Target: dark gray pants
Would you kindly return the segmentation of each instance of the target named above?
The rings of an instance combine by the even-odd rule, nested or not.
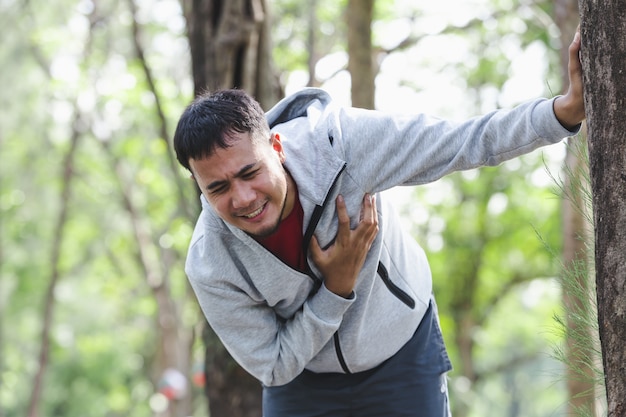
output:
[[[450,417],[446,373],[452,368],[446,352],[436,313],[436,307],[433,301],[412,339],[394,356],[374,369],[354,374],[318,374],[305,371],[288,384],[276,387],[265,387],[263,391],[263,417]]]

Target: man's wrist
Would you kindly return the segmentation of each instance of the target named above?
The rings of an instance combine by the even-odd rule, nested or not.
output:
[[[584,115],[579,115],[568,96],[557,96],[553,102],[553,109],[555,116],[561,125],[566,129],[570,131],[576,131],[584,119]]]
[[[347,299],[351,299],[353,296],[353,292],[352,288],[338,288],[333,286],[333,285],[326,282],[325,284],[327,289],[334,294]]]

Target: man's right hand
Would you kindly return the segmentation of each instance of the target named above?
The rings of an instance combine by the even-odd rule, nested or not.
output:
[[[566,95],[557,97],[554,102],[554,112],[561,125],[572,132],[585,119],[585,115],[583,91],[582,65],[580,59],[581,39],[579,27],[569,48],[569,61],[568,65],[569,85]]]
[[[363,200],[359,223],[355,229],[350,230],[350,219],[348,215],[344,199],[341,195],[337,197],[336,203],[339,226],[337,235],[333,244],[323,251],[314,235],[312,239],[310,248],[313,261],[323,275],[326,288],[332,292],[343,297],[349,297],[353,290],[358,276],[373,242],[378,232],[378,218],[375,198],[367,193]]]

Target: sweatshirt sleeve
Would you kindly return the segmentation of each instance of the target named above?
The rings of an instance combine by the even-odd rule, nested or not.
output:
[[[246,284],[246,280],[236,276],[232,268],[225,268],[222,264],[219,269],[206,262],[202,262],[201,244],[197,242],[190,249],[186,266],[186,271],[201,308],[210,325],[234,359],[247,371],[267,386],[283,385],[294,379],[328,342],[340,326],[344,314],[357,297],[346,299],[336,295],[323,286],[313,295],[306,299],[301,307],[291,317],[284,319],[278,316],[270,302],[252,286]],[[231,277],[220,277],[221,271],[230,270]],[[293,293],[292,289],[283,287],[284,293]],[[282,285],[299,285],[288,281]],[[220,258],[226,263],[228,259]]]
[[[350,108],[338,110],[338,122],[341,134],[339,143],[354,177],[363,179],[365,189],[379,191],[399,185],[416,185],[432,182],[452,172],[484,166],[492,166],[530,152],[540,147],[552,144],[576,133],[568,131],[557,120],[553,110],[553,99],[540,99],[524,103],[512,109],[498,110],[460,123],[456,123],[423,115],[409,116],[391,115],[375,111]]]

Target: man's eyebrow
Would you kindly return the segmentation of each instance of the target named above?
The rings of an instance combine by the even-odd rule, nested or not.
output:
[[[256,166],[256,162],[246,165],[239,170],[234,176],[236,178],[240,177],[244,175],[250,170]],[[228,181],[224,180],[218,180],[210,183],[206,186],[206,189],[210,191],[220,187],[221,186],[225,185]]]

